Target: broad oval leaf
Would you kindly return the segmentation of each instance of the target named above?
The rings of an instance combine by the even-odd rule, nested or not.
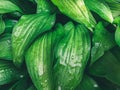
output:
[[[16,68],[12,62],[13,61],[10,61],[0,60],[0,85],[2,85],[12,82],[21,78],[23,78],[25,73],[24,74],[24,70],[20,70]]]
[[[116,45],[114,38],[114,34],[109,32],[109,31],[106,30],[102,23],[103,22],[99,22],[96,26],[93,34],[92,43],[93,44],[91,52],[91,64],[92,64],[97,60],[103,55],[104,55],[104,52],[110,49]]]
[[[83,24],[92,31],[92,28],[94,28],[96,24],[96,22],[90,11],[86,8],[84,1],[85,0],[50,0],[54,3],[52,4],[55,4],[61,12],[75,21],[79,23]]]
[[[25,56],[25,59],[28,71],[32,80],[34,84],[38,90],[54,90],[53,73],[52,74],[53,67],[52,69],[53,63],[53,53],[55,44],[63,37],[64,33],[65,30],[64,30],[63,26],[59,25],[57,25],[56,29],[54,31],[48,32],[38,38],[30,47],[27,52]]]
[[[102,90],[97,82],[91,77],[86,74],[85,73],[82,80],[75,90],[88,90],[89,87],[89,90]]]
[[[8,60],[12,60],[13,59],[12,56],[12,51],[11,53],[12,49],[12,45],[11,38],[11,34],[5,34],[1,36],[0,39],[0,59]]]
[[[47,13],[39,13],[41,14],[25,15],[21,17],[21,18],[18,22],[13,29],[12,36],[12,45],[13,57],[13,61],[16,66],[20,67],[22,64],[24,60],[24,55],[25,51],[29,46],[31,43],[32,42],[34,41],[36,37],[46,31],[50,30],[54,24],[55,20],[55,14],[53,15],[51,15]]]
[[[113,18],[112,13],[109,7],[105,1],[103,0],[84,0],[86,5],[90,10],[95,12],[96,13],[100,16],[107,21],[111,23],[113,22]]]
[[[22,13],[22,11],[17,5],[13,3],[9,0],[0,0],[0,14],[5,14],[6,13],[13,12],[17,11]]]
[[[82,79],[83,74],[87,63],[89,58],[90,53],[90,49],[91,45],[89,32],[85,27],[84,25],[78,25],[74,26],[74,24],[70,22],[65,25],[65,30],[67,30],[67,31],[66,35],[62,38],[56,47],[55,51],[55,55],[56,63],[54,66],[54,75],[56,82],[55,81],[55,86],[56,90],[74,90],[77,85],[79,84]]]
[[[94,76],[101,77],[103,77],[118,85],[120,85],[120,63],[117,59],[116,56],[115,56],[109,51],[105,53],[104,56],[103,56],[98,60],[94,63],[92,64],[94,65],[91,65],[91,68],[90,66],[88,70],[89,74],[90,74]]]

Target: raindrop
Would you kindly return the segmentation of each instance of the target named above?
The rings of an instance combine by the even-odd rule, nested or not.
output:
[[[94,84],[94,87],[98,87],[98,85],[96,84]]]

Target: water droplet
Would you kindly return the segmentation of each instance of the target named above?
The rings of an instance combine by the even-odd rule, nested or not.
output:
[[[43,75],[44,71],[43,70],[43,66],[42,62],[39,66],[39,74],[40,76]]]
[[[96,84],[94,84],[94,87],[98,87],[98,85]]]
[[[45,80],[45,84],[47,81],[48,80]]]
[[[58,86],[58,90],[61,90],[61,86]]]
[[[24,76],[25,75],[20,75],[20,78],[23,78]]]
[[[71,58],[74,59],[74,55],[72,55]]]

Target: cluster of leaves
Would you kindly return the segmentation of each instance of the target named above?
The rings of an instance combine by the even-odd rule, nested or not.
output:
[[[120,89],[120,46],[120,0],[64,0],[10,0],[0,0],[0,56],[0,90],[36,90],[36,88],[33,83],[28,73],[25,62],[24,63],[26,52],[27,50],[38,37],[43,35],[46,33],[52,32],[51,29],[54,29],[57,23],[65,24],[69,21],[71,21],[75,24],[81,24],[85,26],[85,27],[89,29],[91,36],[91,41],[92,45],[91,46],[90,55],[89,60],[85,69],[84,74],[82,78],[82,80],[76,88],[75,90],[116,90]]]

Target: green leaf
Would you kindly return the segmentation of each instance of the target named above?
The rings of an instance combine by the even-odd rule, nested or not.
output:
[[[111,10],[112,14],[114,18],[120,15],[120,0],[105,0],[109,6]]]
[[[14,84],[8,89],[11,90],[26,90],[27,89],[28,81],[27,83],[27,78],[25,77],[21,79]]]
[[[116,43],[120,46],[120,25],[118,25],[115,32],[115,39]]]
[[[110,49],[116,45],[114,38],[114,34],[109,32],[109,31],[106,30],[102,23],[103,22],[100,22],[96,25],[95,30],[93,34],[92,44],[93,44],[91,52],[91,64],[92,64],[97,60],[103,55],[104,55],[104,52]]]
[[[5,23],[2,18],[2,15],[0,15],[0,34],[2,34],[4,32],[5,28]]]
[[[55,22],[55,14],[51,15],[47,13],[41,13],[39,14],[25,15],[24,14],[21,18],[15,26],[14,26],[12,34],[12,45],[13,57],[13,61],[16,66],[20,67],[22,64],[24,60],[24,55],[25,51],[25,49],[26,51],[29,46],[35,39],[37,37],[41,34],[51,29],[53,26]]]
[[[35,41],[30,47],[27,51],[26,56],[25,54],[25,59],[28,71],[31,78],[35,86],[38,90],[54,90],[54,86],[53,73],[52,74],[53,70],[53,55],[54,47],[57,43],[64,35],[64,31],[65,31],[63,26],[61,24],[57,24],[56,28],[54,29],[56,30],[51,30],[51,31],[44,34],[35,40]]]
[[[62,90],[74,90],[76,86],[77,86],[82,79],[84,71],[90,55],[90,51],[91,45],[90,35],[88,29],[83,25],[75,25],[71,22],[68,22],[65,26],[65,30],[67,31],[63,38],[62,38],[56,46],[55,49],[55,54],[56,64],[54,66],[54,76],[56,81],[55,82],[55,86],[56,90],[58,90],[60,88]]]
[[[11,36],[11,34],[5,34],[1,36],[0,39],[0,59],[11,60],[12,60],[12,51],[11,53],[12,49]]]
[[[92,90],[102,90],[99,85],[94,79],[87,75],[84,75],[82,80],[79,85],[80,86],[76,86],[78,87],[74,90],[89,90],[87,89]]]
[[[17,11],[22,13],[22,11],[17,5],[13,3],[9,0],[0,0],[0,14],[5,14],[6,13],[13,12]]]
[[[103,77],[118,85],[120,85],[120,63],[114,55],[109,51],[105,53],[104,56],[103,56],[98,60],[90,67],[89,68],[88,70],[89,74],[99,77]]]
[[[113,23],[118,24],[116,25],[120,25],[120,16],[119,16],[115,18]]]
[[[113,17],[111,11],[109,7],[104,1],[105,0],[85,0],[85,3],[88,8],[92,11],[96,13],[100,16],[102,16],[100,17],[111,23],[113,22]]]
[[[13,61],[0,60],[0,85],[3,85],[8,83],[13,82],[24,77],[24,70],[20,70],[15,67],[12,62]]]
[[[87,9],[84,3],[84,0],[50,0],[52,1],[54,5],[56,5],[61,12],[65,15],[69,17],[75,21],[79,23],[83,24],[92,31],[92,28],[94,28],[96,24],[96,22],[90,11]]]

